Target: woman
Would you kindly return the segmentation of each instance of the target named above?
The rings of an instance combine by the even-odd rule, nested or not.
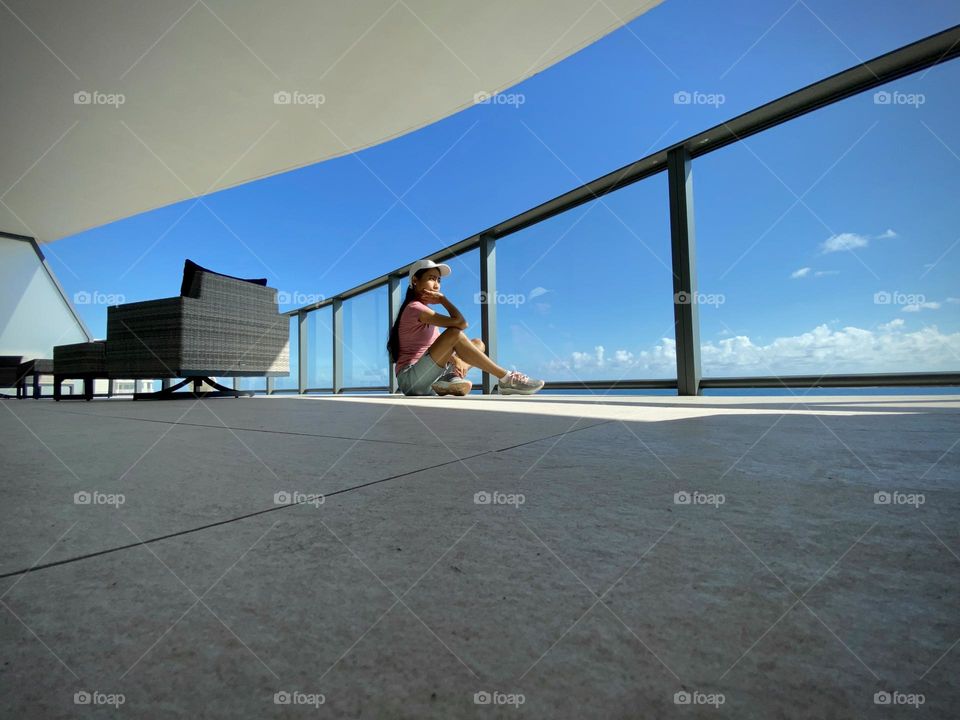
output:
[[[453,303],[440,292],[440,278],[451,274],[450,266],[427,260],[415,262],[409,272],[409,286],[390,333],[388,349],[395,366],[399,389],[406,395],[467,395],[473,384],[464,377],[472,365],[497,377],[499,394],[532,394],[543,387],[543,380],[533,380],[518,371],[508,371],[486,357],[484,343],[479,339],[469,339],[464,332],[468,324]],[[432,303],[442,305],[450,315],[440,314],[429,308]],[[441,334],[438,328],[446,328]]]

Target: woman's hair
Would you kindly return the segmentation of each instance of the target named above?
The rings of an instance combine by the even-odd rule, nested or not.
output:
[[[405,309],[409,303],[417,299],[418,293],[410,284],[406,291],[405,297],[397,313],[397,316],[390,331],[387,346],[388,351],[391,359],[391,363],[396,363],[399,356],[400,349],[399,332],[399,325],[400,319]],[[418,281],[423,273],[430,268],[422,268],[413,275]]]

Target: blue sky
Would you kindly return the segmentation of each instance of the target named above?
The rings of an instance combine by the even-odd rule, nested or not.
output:
[[[181,218],[189,202],[159,209],[44,246],[50,262],[69,295],[82,292],[122,295],[128,302],[176,295],[184,257],[229,274],[263,277],[296,299],[335,294],[458,240],[656,150],[836,72],[960,22],[957,2],[820,1],[711,3],[670,0],[552,68],[507,91],[523,103],[478,105],[385,145],[212,195]],[[694,184],[704,374],[710,376],[960,369],[960,207],[956,200],[960,177],[960,64],[954,62],[885,86],[891,103],[864,94],[694,161]],[[674,372],[667,191],[662,174],[499,242],[500,359],[505,364],[548,379],[672,377]],[[348,304],[346,385],[375,384],[386,377],[386,306],[383,292]],[[453,263],[454,273],[444,288],[479,333],[476,252]],[[319,350],[311,362],[311,385],[329,385],[329,311],[310,322]],[[105,336],[106,310],[102,305],[78,305],[78,310],[97,338]],[[675,96],[686,91],[699,102],[678,105]]]

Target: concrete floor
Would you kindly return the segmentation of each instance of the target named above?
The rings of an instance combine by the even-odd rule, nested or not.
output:
[[[960,396],[772,398],[579,397],[542,395],[530,398],[269,397],[150,403],[114,399],[89,402],[1,401],[0,717],[59,718],[118,714],[142,718],[339,717],[763,718],[958,717],[960,663]],[[274,504],[277,492],[323,493],[324,503]],[[76,504],[75,493],[86,491],[114,504]],[[512,504],[477,504],[476,493],[493,493]],[[874,703],[877,692],[897,693],[891,706]],[[678,491],[712,503],[677,503]],[[94,694],[91,706],[74,703],[78,691]],[[276,704],[277,692],[295,693],[292,704]],[[491,704],[476,704],[475,693],[494,693]]]

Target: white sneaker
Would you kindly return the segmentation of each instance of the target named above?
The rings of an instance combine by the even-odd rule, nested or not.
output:
[[[526,375],[517,371],[512,371],[499,381],[498,390],[500,395],[518,394],[530,395],[540,390],[544,385],[544,381],[532,379]]]
[[[451,376],[445,376],[434,383],[431,387],[438,395],[443,396],[447,395],[464,396],[470,393],[472,386],[472,382],[458,376],[455,375]]]

